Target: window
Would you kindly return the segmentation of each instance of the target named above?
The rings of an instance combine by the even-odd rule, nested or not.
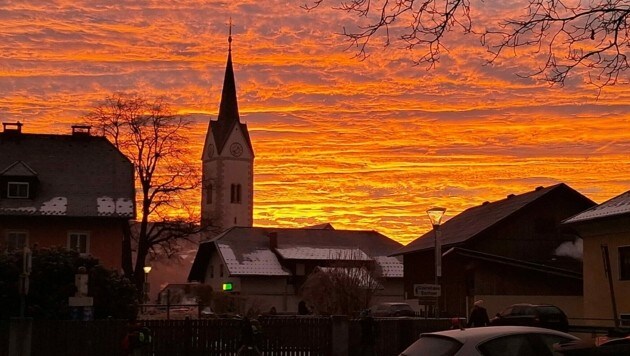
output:
[[[27,232],[21,231],[8,231],[6,235],[7,243],[7,251],[10,252],[23,249],[26,246],[28,246],[28,236]]]
[[[23,182],[8,182],[7,189],[7,198],[28,198],[29,196],[29,183]]]
[[[623,246],[618,248],[619,258],[619,262],[620,280],[630,280],[630,246]]]
[[[231,187],[231,203],[241,204],[241,185],[239,184],[232,184]]]
[[[73,232],[68,234],[68,249],[74,250],[82,254],[89,254],[89,234],[84,232]]]

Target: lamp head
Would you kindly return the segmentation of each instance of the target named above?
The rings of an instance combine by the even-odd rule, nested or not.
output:
[[[432,227],[436,227],[440,226],[441,222],[446,210],[445,208],[435,207],[428,210],[427,209],[427,213],[431,221]]]
[[[152,267],[150,266],[144,266],[143,269],[145,273],[146,274],[147,274],[151,271]]]

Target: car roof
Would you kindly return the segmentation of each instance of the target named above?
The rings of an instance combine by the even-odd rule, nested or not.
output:
[[[400,302],[385,302],[377,304],[378,305],[409,305],[408,303]]]
[[[523,326],[487,326],[489,327],[484,327],[461,329],[455,329],[437,332],[427,333],[421,334],[421,336],[439,336],[451,338],[463,343],[472,340],[484,340],[498,336],[502,336],[514,334],[531,333],[541,333],[567,337],[573,339],[579,339],[576,337],[566,333],[554,330],[543,328]]]

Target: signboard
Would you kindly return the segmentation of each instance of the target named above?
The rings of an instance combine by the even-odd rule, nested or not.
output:
[[[425,298],[430,297],[436,298],[440,296],[441,294],[441,287],[440,285],[432,284],[414,284],[414,296],[421,298]]]

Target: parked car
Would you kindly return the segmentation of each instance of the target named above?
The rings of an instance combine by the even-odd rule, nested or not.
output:
[[[381,303],[374,306],[371,311],[371,314],[376,317],[390,317],[415,316],[415,312],[408,303],[396,302],[384,302],[386,303]]]
[[[580,340],[576,337],[560,331],[542,328],[522,326],[490,326],[484,327],[461,329],[456,329],[438,332],[421,334],[419,339],[401,353],[400,356],[423,356],[428,355],[437,356],[554,356],[554,344]]]
[[[630,355],[630,337],[626,337],[622,338],[614,338],[601,342],[593,342],[593,340],[567,342],[554,345],[554,350],[559,353],[566,356],[585,356],[608,355],[616,356],[619,355]]]
[[[533,326],[553,329],[566,332],[568,329],[568,319],[565,313],[559,307],[552,305],[515,304],[507,308],[490,320],[490,325],[495,326],[507,325],[518,326]]]

